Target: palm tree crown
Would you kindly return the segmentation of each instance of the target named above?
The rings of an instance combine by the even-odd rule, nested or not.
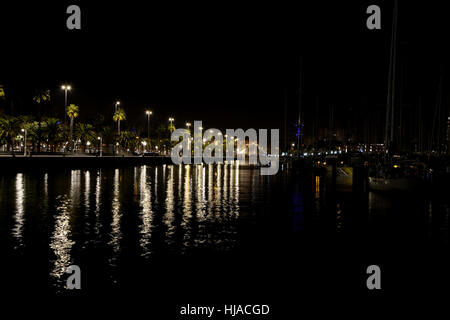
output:
[[[70,104],[67,108],[67,114],[69,117],[70,118],[77,118],[79,114],[79,107],[73,104]]]
[[[125,111],[121,108],[118,108],[115,112],[113,116],[113,120],[118,123],[118,133],[120,136],[120,121],[122,121],[126,120],[126,115]]]

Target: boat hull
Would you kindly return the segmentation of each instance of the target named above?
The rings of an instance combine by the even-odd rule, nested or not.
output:
[[[377,191],[400,191],[402,192],[419,190],[422,185],[420,179],[402,178],[387,178],[369,177],[369,185],[370,189]]]

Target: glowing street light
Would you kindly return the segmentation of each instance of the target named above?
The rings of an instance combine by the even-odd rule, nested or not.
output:
[[[186,126],[188,129],[189,131],[191,124],[190,122],[186,122]]]
[[[117,111],[119,104],[120,106],[120,101],[116,101],[115,106],[115,111]]]
[[[171,125],[173,124],[173,122],[175,119],[171,117],[168,118],[170,119],[168,119]]]
[[[66,112],[67,108],[67,92],[71,90],[71,86],[65,84],[61,86],[61,89],[64,90],[65,94],[65,106],[64,104],[65,123],[67,122],[67,116]]]
[[[26,158],[27,146],[27,130],[23,128],[22,127],[21,131],[24,132],[24,155]]]
[[[100,147],[99,149],[100,153],[100,157],[102,157],[102,148],[103,144],[102,142],[102,138],[103,137],[99,136],[96,138],[98,139],[100,143]]]
[[[147,125],[148,129],[147,127],[148,131],[147,129],[148,133],[147,137],[149,140],[150,136],[150,116],[152,115],[152,111],[150,110],[146,110],[146,112],[145,112],[147,116]]]

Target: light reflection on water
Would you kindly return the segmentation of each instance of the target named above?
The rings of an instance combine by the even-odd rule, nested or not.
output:
[[[15,185],[16,207],[14,218],[15,222],[15,225],[12,231],[12,235],[17,241],[17,247],[23,246],[22,236],[24,224],[24,212],[25,190],[25,186],[24,175],[20,172],[16,177]]]
[[[327,207],[323,178],[315,177],[305,187],[295,177],[288,184],[284,178],[273,184],[274,178],[259,176],[259,170],[244,170],[233,164],[221,165],[168,165],[127,168],[45,173],[41,175],[18,173],[6,183],[7,178],[2,178],[0,186],[2,206],[14,209],[9,212],[0,212],[1,216],[10,214],[11,223],[7,234],[0,234],[1,239],[11,237],[13,251],[23,247],[33,248],[36,237],[48,246],[42,254],[42,264],[47,264],[47,251],[51,252],[49,274],[56,283],[62,282],[68,265],[80,263],[80,257],[86,263],[94,259],[111,267],[106,272],[119,267],[126,257],[137,255],[139,259],[150,262],[156,252],[170,252],[186,254],[194,248],[213,248],[217,250],[235,249],[239,242],[238,222],[265,211],[278,215],[277,220],[294,213],[293,223],[295,232],[302,232],[308,228],[307,223],[315,223],[311,217],[328,208],[335,213],[334,232],[345,232],[344,223],[349,206],[340,198]],[[389,214],[393,204],[392,199],[369,191],[366,208],[356,214],[363,215],[365,210],[369,219]],[[429,201],[423,207],[431,225],[443,209],[446,213],[437,229],[448,233],[448,204],[433,204]]]
[[[113,248],[113,255],[110,261],[113,264],[115,264],[115,261],[120,250],[120,242],[122,237],[121,226],[120,224],[122,216],[120,198],[119,200],[120,192],[119,194],[120,189],[119,185],[120,181],[120,174],[119,169],[114,169],[113,188],[112,211],[112,217],[110,237],[109,245]]]
[[[55,280],[59,280],[66,271],[67,267],[71,264],[71,249],[75,242],[71,238],[70,214],[71,206],[71,200],[66,196],[61,196],[56,199],[58,204],[56,209],[58,214],[55,218],[55,224],[54,231],[51,237],[50,247],[53,251],[55,258],[53,261],[53,266],[51,271],[51,275]]]
[[[142,249],[142,256],[148,256],[151,252],[151,237],[153,216],[152,205],[151,190],[152,186],[150,177],[147,177],[147,171],[151,169],[146,166],[140,167],[139,190],[139,194],[141,210],[141,217],[142,223],[140,227],[140,238],[139,242]]]

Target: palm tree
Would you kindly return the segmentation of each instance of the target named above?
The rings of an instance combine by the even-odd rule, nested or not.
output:
[[[20,119],[15,117],[7,116],[3,116],[5,117],[0,118],[0,140],[2,140],[6,142],[8,151],[12,150],[14,156],[14,144],[16,135],[19,133],[20,129]]]
[[[36,143],[38,139],[38,135],[39,125],[37,121],[28,121],[30,122],[25,122],[23,125],[24,129],[27,130],[27,140],[30,140],[32,144],[32,150],[36,150],[35,147],[36,147]]]
[[[126,120],[126,115],[125,111],[121,108],[118,108],[115,112],[113,116],[113,121],[117,122],[118,124],[118,135],[120,135],[120,121],[122,121]]]
[[[40,89],[42,90],[37,90],[33,98],[33,101],[38,104],[39,108],[38,109],[38,121],[37,140],[37,151],[40,152],[41,140],[42,133],[41,129],[42,105],[49,102],[51,98],[49,89]]]
[[[96,140],[96,134],[94,130],[94,128],[91,124],[81,123],[77,123],[76,127],[75,128],[75,134],[76,140],[80,140],[81,144],[82,151],[85,152],[85,148],[87,141],[92,142]]]
[[[44,128],[48,141],[48,145],[49,143],[52,152],[56,151],[55,150],[56,143],[57,143],[60,137],[62,132],[62,128],[58,119],[54,118],[47,118],[45,121],[45,128]]]
[[[70,127],[69,140],[69,144],[72,144],[72,151],[74,147],[74,144],[72,140],[73,134],[73,126],[74,120],[79,114],[79,107],[73,104],[70,104],[67,108],[67,115],[69,116],[70,120]]]

